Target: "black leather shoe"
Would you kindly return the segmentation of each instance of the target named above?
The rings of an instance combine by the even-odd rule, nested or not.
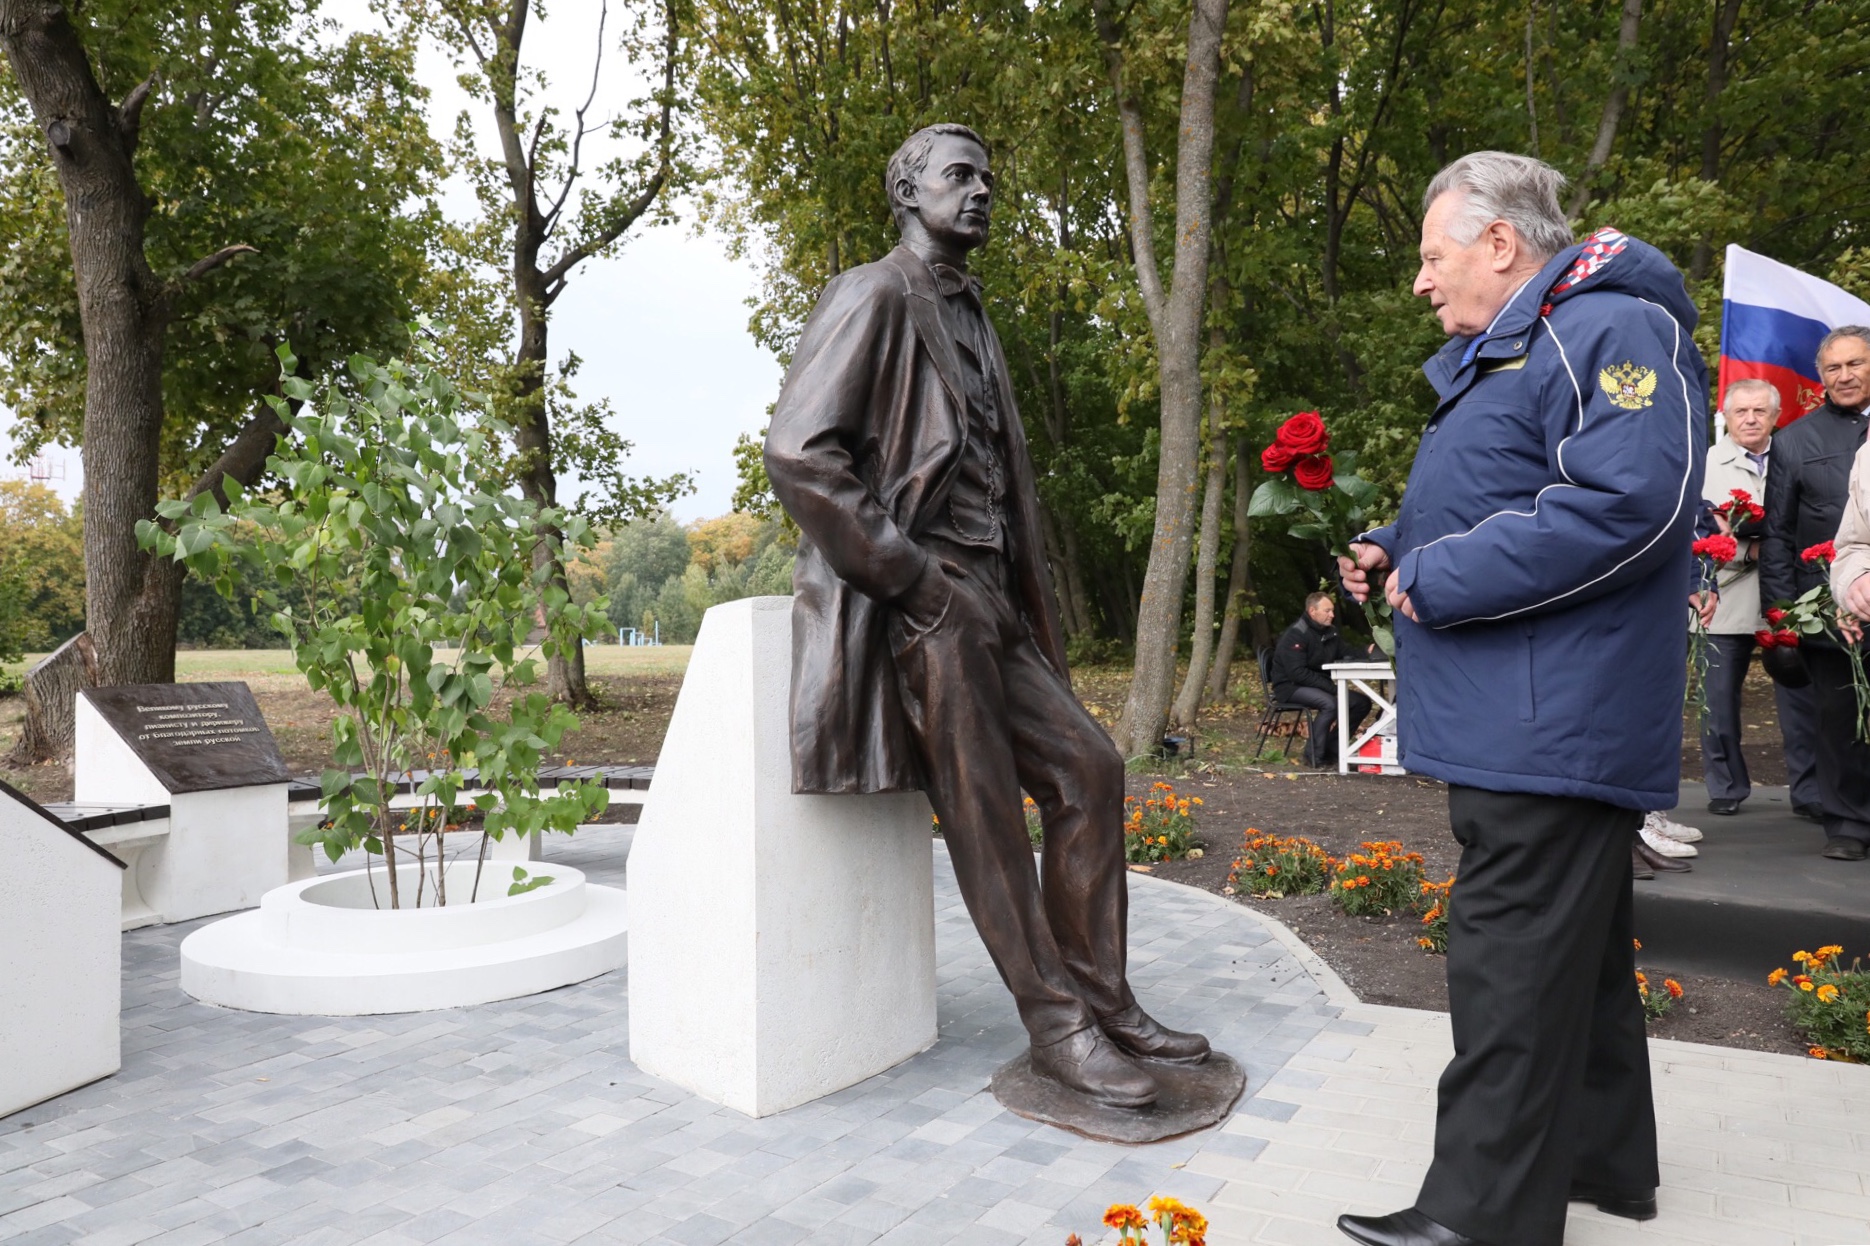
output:
[[[1656,1219],[1658,1212],[1654,1189],[1646,1190],[1618,1190],[1585,1182],[1575,1181],[1570,1186],[1569,1201],[1592,1202],[1601,1212],[1639,1221]]]
[[[1792,811],[1795,816],[1817,823],[1822,823],[1824,819],[1824,812],[1822,806],[1812,803],[1794,805]]]
[[[1709,812],[1717,815],[1730,816],[1737,814],[1741,804],[1740,800],[1728,798],[1716,798],[1709,801],[1707,807]]]
[[[1365,1246],[1488,1246],[1478,1239],[1469,1238],[1434,1221],[1413,1208],[1382,1216],[1340,1215],[1336,1226],[1349,1237]]]
[[[1655,872],[1649,865],[1647,859],[1639,849],[1639,844],[1633,844],[1631,855],[1633,878],[1639,881],[1655,879]]]
[[[1159,1095],[1156,1082],[1122,1054],[1097,1026],[1090,1026],[1056,1042],[1030,1047],[1031,1064],[1036,1072],[1101,1103],[1114,1107],[1141,1108],[1151,1105]]]
[[[1197,1064],[1206,1060],[1211,1050],[1208,1040],[1200,1034],[1180,1032],[1166,1028],[1143,1011],[1140,1006],[1133,1004],[1130,1008],[1099,1020],[1104,1033],[1121,1050],[1131,1056],[1177,1064]]]
[[[1870,852],[1863,841],[1846,837],[1831,837],[1827,841],[1822,854],[1825,858],[1847,861],[1863,861]]]
[[[1666,872],[1689,872],[1693,867],[1687,860],[1668,857],[1654,851],[1639,839],[1633,842],[1633,853],[1653,871]]]

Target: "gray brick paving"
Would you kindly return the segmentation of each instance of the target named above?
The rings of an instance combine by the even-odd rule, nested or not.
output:
[[[1206,1204],[1224,1182],[1183,1168],[1201,1150],[1249,1161],[1264,1140],[1216,1131],[1139,1149],[1102,1144],[1005,1113],[985,1089],[994,1070],[1024,1046],[1024,1032],[961,904],[944,854],[937,848],[936,906],[940,1041],[929,1051],[857,1086],[776,1116],[754,1121],[643,1074],[629,1060],[625,975],[621,972],[546,994],[462,1010],[338,1019],[241,1013],[197,1004],[178,989],[178,943],[202,922],[137,930],[124,935],[123,1069],[118,1075],[0,1121],[0,1240],[12,1246],[189,1246],[206,1243],[414,1246],[611,1244],[889,1246],[1060,1244],[1069,1231],[1096,1239],[1104,1206],[1161,1192]],[[1302,1048],[1315,1060],[1371,1031],[1368,1021],[1347,1021],[1288,950],[1243,909],[1172,884],[1131,876],[1132,980],[1146,1005],[1170,1024],[1201,1029],[1246,1066],[1250,1092],[1234,1119],[1289,1120],[1292,1094],[1318,1077],[1283,1067]],[[549,845],[548,856],[622,887],[631,828],[605,826]]]

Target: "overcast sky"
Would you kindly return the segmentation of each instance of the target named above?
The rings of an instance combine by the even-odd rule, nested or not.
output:
[[[728,259],[721,241],[679,224],[634,236],[615,258],[588,262],[575,273],[552,311],[551,341],[555,360],[572,350],[584,361],[574,385],[583,399],[609,398],[621,433],[635,443],[629,470],[638,474],[694,473],[698,492],[678,501],[673,510],[684,521],[727,512],[735,483],[731,452],[737,433],[758,433],[781,379],[777,362],[747,334],[748,299],[758,285],[752,265]],[[543,69],[552,85],[550,97],[568,117],[590,89],[599,0],[560,0],[549,7],[550,21],[529,28],[523,63]],[[469,108],[484,151],[497,152],[490,122],[455,84],[457,70],[444,53],[425,48],[418,75],[432,92],[429,122],[437,136],[446,139],[461,108]],[[618,115],[643,88],[642,81],[614,52],[618,13],[613,5],[607,57],[591,118]],[[365,0],[328,0],[324,12],[351,29],[378,24]],[[78,451],[55,448],[47,453],[67,478],[53,482],[68,498],[78,495],[82,472]],[[10,477],[25,474],[11,462],[10,413],[0,414],[1,472]],[[462,188],[454,187],[445,202],[451,215],[470,215],[476,206]],[[607,152],[587,139],[588,167],[600,164]],[[576,498],[576,483],[561,484],[562,497]]]

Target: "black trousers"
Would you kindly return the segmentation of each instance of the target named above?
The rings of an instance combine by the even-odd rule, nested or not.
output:
[[[1757,643],[1751,634],[1711,634],[1706,638],[1708,662],[1705,685],[1708,713],[1701,735],[1705,782],[1711,799],[1746,800],[1753,790],[1742,748],[1741,700],[1743,686]],[[1817,706],[1810,687],[1793,689],[1775,683],[1774,692],[1792,804],[1823,804],[1817,774],[1816,752],[1818,731]]]
[[[1856,733],[1858,707],[1847,653],[1834,646],[1804,645],[1799,651],[1812,678],[1811,691],[1817,707],[1818,730],[1817,745],[1818,778],[1824,813],[1824,832],[1828,838],[1850,838],[1870,843],[1870,745],[1858,740]]]
[[[923,763],[930,798],[968,910],[1036,1045],[1060,1040],[1135,1002],[1126,980],[1127,880],[1123,841],[1124,763],[1113,743],[1042,654],[1014,604],[1006,560],[996,552],[930,540],[929,547],[949,568],[951,598],[944,614],[926,630],[912,631],[899,613],[888,624],[903,702]],[[1043,874],[1035,867],[1020,789],[1037,803],[1044,829]]]
[[[1315,710],[1308,726],[1307,762],[1315,768],[1336,763],[1338,749],[1337,716],[1337,699],[1335,694],[1309,687],[1300,686],[1293,688],[1279,699],[1311,707]],[[1364,693],[1351,690],[1346,701],[1351,732],[1354,737],[1373,705]]]
[[[1573,1179],[1633,1192],[1659,1184],[1656,1134],[1643,1012],[1635,984],[1630,848],[1642,814],[1590,800],[1450,788],[1450,824],[1463,850],[1451,899],[1447,969],[1455,1055],[1440,1079],[1434,1157],[1416,1204],[1425,1215],[1462,1234],[1502,1246],[1561,1246],[1569,1185]]]

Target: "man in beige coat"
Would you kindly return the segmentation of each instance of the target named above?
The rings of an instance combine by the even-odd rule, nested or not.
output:
[[[1742,749],[1741,690],[1756,647],[1755,632],[1765,627],[1758,576],[1759,525],[1744,523],[1735,528],[1723,523],[1723,530],[1736,537],[1741,555],[1718,576],[1718,603],[1707,631],[1706,716],[1701,735],[1704,776],[1712,814],[1732,815],[1751,793],[1751,779]],[[1724,396],[1725,434],[1709,448],[1702,495],[1716,508],[1728,504],[1736,490],[1745,491],[1755,503],[1764,504],[1772,434],[1781,408],[1778,390],[1763,380],[1741,380],[1730,386]],[[1809,687],[1793,688],[1775,683],[1775,696],[1793,809],[1802,816],[1821,820],[1822,811],[1815,756],[1816,706]]]

